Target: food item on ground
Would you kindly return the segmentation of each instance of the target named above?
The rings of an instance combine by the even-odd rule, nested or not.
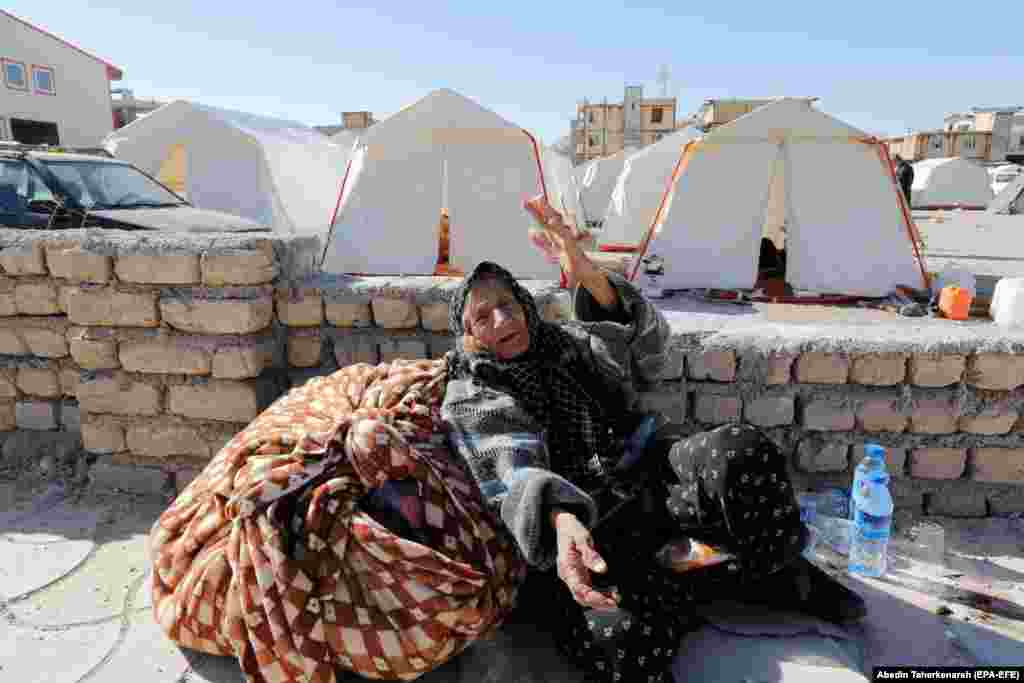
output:
[[[691,538],[680,538],[668,542],[656,554],[657,561],[664,567],[673,571],[682,573],[696,569],[713,566],[734,558],[734,555]]]

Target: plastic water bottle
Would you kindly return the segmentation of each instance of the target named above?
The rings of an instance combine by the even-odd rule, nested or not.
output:
[[[879,483],[887,488],[890,478],[885,467],[885,448],[878,444],[868,443],[864,445],[864,457],[855,469],[849,504],[849,517],[851,521],[856,521],[856,495],[863,481],[868,480]]]
[[[855,470],[851,499],[851,519],[853,526],[850,548],[848,570],[852,573],[875,577],[882,576],[886,571],[888,542],[891,532],[893,501],[888,488],[889,476],[885,468],[884,448],[876,444],[866,444],[864,458]]]

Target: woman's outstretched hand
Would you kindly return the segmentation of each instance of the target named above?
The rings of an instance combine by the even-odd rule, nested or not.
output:
[[[564,222],[560,214],[540,195],[524,202],[524,206],[532,216],[536,224],[536,229],[530,232],[530,240],[532,244],[543,252],[548,260],[554,263],[560,263],[565,268],[569,249],[575,245],[576,237],[572,230]]]
[[[531,213],[534,219],[543,232],[537,233],[534,239],[539,242],[546,241],[545,250],[556,257],[561,257],[576,244],[577,237],[574,232],[564,221],[560,213],[553,208],[542,195],[529,199],[524,204],[525,208]]]
[[[579,239],[573,228],[565,223],[561,215],[548,202],[544,196],[541,195],[525,201],[524,206],[541,229],[531,232],[531,240],[535,246],[543,251],[550,260],[559,262],[566,279],[567,286],[571,289],[580,283],[590,292],[601,306],[612,310],[619,304],[618,296],[604,273],[590,261],[580,246]]]
[[[555,510],[550,517],[557,537],[557,570],[559,578],[565,583],[577,603],[585,607],[598,609],[616,607],[617,599],[593,589],[590,572],[603,573],[607,571],[607,565],[595,549],[590,531],[572,513],[562,510]]]

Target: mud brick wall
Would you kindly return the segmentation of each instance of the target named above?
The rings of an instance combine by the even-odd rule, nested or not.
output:
[[[869,325],[775,324],[752,315],[750,322],[732,323],[713,318],[712,325],[691,323],[692,316],[670,314],[677,343],[675,366],[660,388],[661,401],[674,401],[690,426],[700,429],[740,418],[765,429],[791,459],[793,476],[801,486],[849,486],[865,442],[876,442],[888,447],[888,464],[896,506],[941,515],[976,517],[1024,512],[1024,337],[1021,332],[1002,329],[988,323],[960,325],[946,320],[913,321],[900,319]]]
[[[251,234],[194,235],[92,230],[59,232],[0,230],[0,415],[0,471],[35,465],[52,472],[56,464],[75,465],[101,486],[153,492],[180,491],[228,440],[288,388],[351,363],[442,356],[449,347],[446,300],[457,283],[447,278],[326,278],[315,275],[314,263],[321,250],[318,240]],[[547,283],[530,284],[544,303],[558,290]]]
[[[878,442],[887,447],[894,495],[900,507],[933,514],[977,517],[1024,512],[1024,332],[1006,331],[987,323],[964,327],[942,320],[919,322],[900,318],[885,324],[805,325],[774,322],[769,314],[737,325],[731,315],[718,317],[691,310],[681,314],[664,304],[673,332],[669,362],[659,382],[641,396],[645,407],[663,412],[691,433],[740,419],[762,427],[790,459],[792,473],[800,487],[849,486],[865,442]],[[331,343],[334,363],[375,362],[395,357],[440,357],[450,346],[447,299],[456,282],[430,278],[364,278],[333,286],[326,282],[322,292],[327,326],[320,331],[321,343]],[[544,283],[526,283],[538,299],[545,319],[558,320],[569,317],[569,295]]]
[[[285,389],[287,337],[275,316],[274,284],[312,272],[317,240],[268,238],[260,235],[169,235],[145,232],[0,230],[0,437],[4,440],[2,465],[11,468],[52,451],[53,443],[61,444],[57,459],[81,458],[93,479],[105,485],[148,490],[171,489],[201,467],[239,430]]]
[[[141,232],[0,230],[0,468],[34,457],[45,470],[55,458],[78,459],[95,484],[151,492],[180,490],[236,432],[290,387],[354,362],[376,363],[396,358],[440,358],[453,344],[447,329],[448,303],[458,280],[426,277],[333,277],[316,274],[317,239],[260,235],[165,235]],[[896,504],[935,514],[979,516],[1024,512],[1024,333],[1005,332],[992,325],[951,328],[949,321],[883,326],[799,325],[673,308],[671,300],[664,307],[673,330],[670,360],[660,382],[642,395],[644,406],[663,411],[691,432],[738,419],[763,427],[785,452],[800,486],[848,485],[864,442],[875,441],[888,447]],[[569,294],[548,282],[526,282],[549,321],[568,318]]]
[[[819,352],[762,355],[699,347],[684,354],[685,372],[672,392],[681,394],[688,420],[701,428],[740,418],[764,428],[792,459],[793,473],[800,484],[849,486],[853,469],[862,457],[862,444],[873,441],[886,446],[894,496],[898,506],[942,515],[963,516],[1003,515],[1024,510],[1024,423],[1021,418],[1021,379],[1014,369],[1024,358],[1011,354],[970,354]]]

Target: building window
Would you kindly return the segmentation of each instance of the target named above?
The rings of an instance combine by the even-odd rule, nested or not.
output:
[[[1024,148],[1024,135],[1021,135],[1018,142],[1018,147],[1023,148]]]
[[[651,119],[651,123],[663,123],[663,109],[659,107],[652,108]]]
[[[5,83],[9,89],[28,90],[28,85],[25,65],[24,63],[3,59],[2,62]]]
[[[32,70],[33,85],[35,92],[39,93],[52,95],[56,94],[53,69],[45,66],[33,65]]]
[[[59,145],[60,141],[57,124],[53,122],[37,121],[24,119],[12,118],[9,121],[12,140],[25,144],[36,145]]]
[[[600,144],[599,139],[599,137],[595,135],[590,135],[589,138],[589,142],[590,146],[597,146]]]
[[[966,149],[973,150],[975,149],[975,141],[973,136],[965,137],[964,141],[964,145]]]
[[[932,148],[937,150],[941,150],[943,146],[942,141],[942,136],[932,136],[931,140]]]
[[[592,110],[588,112],[588,122],[592,125],[595,121],[595,119],[593,110]]]

